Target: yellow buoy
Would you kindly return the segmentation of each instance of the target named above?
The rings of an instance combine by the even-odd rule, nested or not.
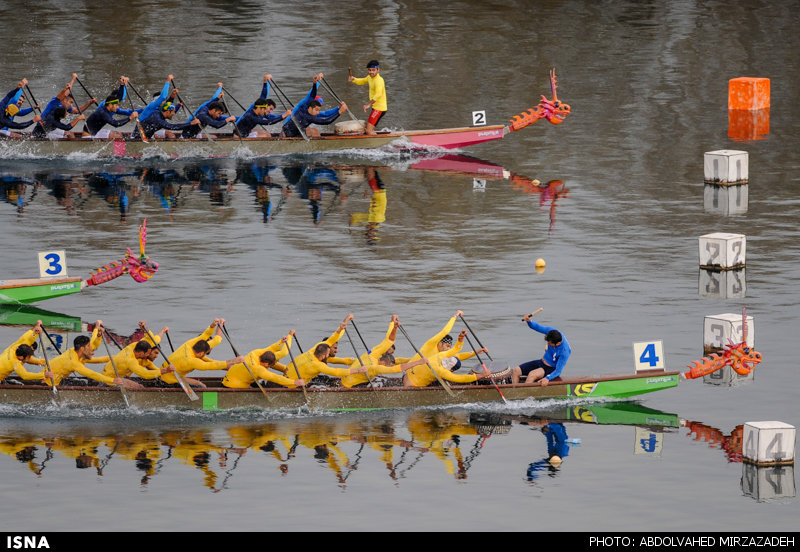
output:
[[[545,270],[546,264],[543,258],[538,258],[535,263],[535,268],[537,272],[537,273],[541,274]]]

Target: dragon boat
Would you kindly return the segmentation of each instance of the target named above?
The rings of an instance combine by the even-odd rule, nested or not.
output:
[[[557,378],[545,387],[538,383],[488,385],[452,385],[449,392],[441,387],[406,388],[402,387],[354,388],[333,387],[300,389],[266,388],[264,393],[257,388],[231,389],[222,386],[220,378],[197,378],[208,387],[195,390],[198,400],[193,400],[180,388],[148,388],[138,391],[127,391],[130,406],[145,409],[176,407],[207,410],[221,410],[241,408],[294,409],[306,406],[312,409],[338,411],[441,406],[502,401],[498,388],[506,400],[547,399],[594,400],[625,398],[677,387],[680,373],[661,370],[651,370],[634,374]],[[72,406],[105,407],[125,407],[125,399],[116,387],[74,386],[61,386],[55,394],[50,386],[26,383],[21,385],[9,384],[0,385],[0,403],[22,405],[49,405],[53,403]]]
[[[0,280],[0,304],[26,304],[80,292],[87,287],[102,284],[117,278],[127,273],[137,282],[143,282],[149,280],[158,269],[158,263],[151,261],[145,253],[146,233],[146,218],[139,227],[139,234],[140,254],[136,257],[129,247],[123,259],[113,262],[97,269],[86,279],[78,277],[52,277],[4,280]]]
[[[554,124],[561,124],[572,109],[569,105],[558,100],[555,69],[550,71],[552,98],[548,99],[543,94],[538,105],[513,117],[508,124],[439,129],[388,131],[379,132],[375,135],[367,135],[362,132],[323,133],[318,137],[282,138],[276,134],[262,138],[242,138],[230,133],[210,133],[204,138],[165,140],[152,138],[145,141],[134,140],[78,138],[72,139],[35,139],[27,137],[0,140],[0,155],[9,158],[21,156],[63,157],[80,154],[103,157],[148,157],[152,156],[185,157],[265,156],[269,155],[302,154],[327,151],[373,149],[392,145],[404,150],[421,149],[428,152],[432,148],[455,149],[501,139],[542,119]]]

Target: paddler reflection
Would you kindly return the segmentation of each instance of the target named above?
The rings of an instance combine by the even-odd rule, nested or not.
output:
[[[534,481],[545,474],[551,477],[556,476],[564,460],[569,454],[569,447],[567,434],[565,426],[559,422],[547,422],[547,420],[522,422],[521,425],[540,426],[541,433],[545,436],[547,445],[547,456],[530,464],[526,472],[526,477],[529,482]]]
[[[274,182],[274,177],[278,172],[278,167],[257,162],[238,165],[236,171],[237,181],[242,182],[252,189],[254,194],[254,203],[259,207],[262,214],[264,223],[270,223],[273,217],[279,213],[285,203],[289,193],[282,185]],[[270,189],[280,191],[280,198],[276,206],[270,196]]]
[[[385,187],[377,171],[372,167],[364,167],[364,177],[371,192],[365,191],[364,198],[369,197],[370,201],[368,213],[358,212],[350,214],[349,226],[354,226],[365,225],[365,237],[367,245],[375,245],[380,239],[378,232],[380,228],[380,224],[386,221],[386,217],[387,197]]]
[[[283,175],[288,183],[288,188],[293,187],[301,199],[308,200],[309,207],[314,225],[320,225],[324,216],[323,207],[323,201],[326,190],[332,191],[334,195],[331,201],[331,206],[340,193],[340,183],[335,171],[331,168],[307,166],[303,167],[283,167]]]

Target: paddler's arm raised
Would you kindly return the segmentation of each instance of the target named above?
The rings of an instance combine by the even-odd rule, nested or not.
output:
[[[338,342],[344,333],[349,322],[354,319],[354,314],[348,314],[340,325],[335,333],[323,342],[330,346]]]

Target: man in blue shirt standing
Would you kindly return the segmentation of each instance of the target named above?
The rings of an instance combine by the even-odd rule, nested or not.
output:
[[[560,375],[571,353],[571,348],[566,338],[555,328],[542,325],[532,320],[531,315],[525,315],[523,319],[531,329],[545,335],[546,349],[542,359],[526,362],[512,369],[512,383],[517,384],[524,375],[526,384],[540,381],[542,386],[546,386],[554,379]]]

